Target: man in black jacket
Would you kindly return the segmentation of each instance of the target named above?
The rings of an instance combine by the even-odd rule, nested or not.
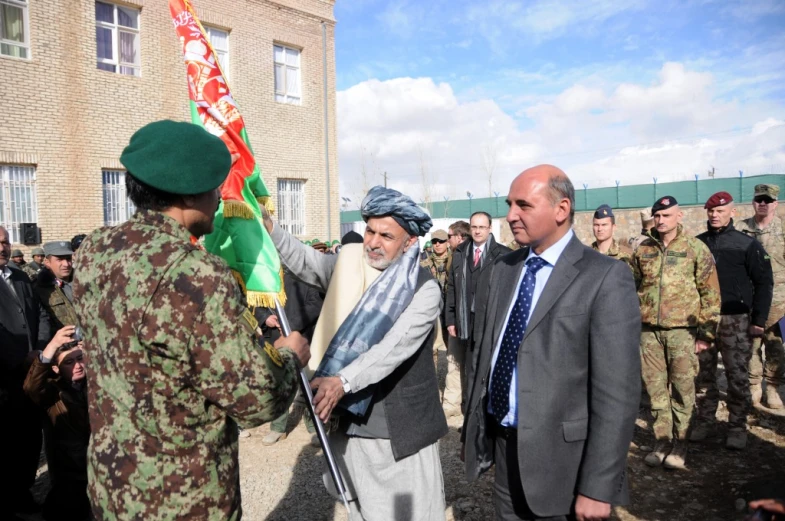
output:
[[[475,312],[475,295],[479,282],[493,264],[496,258],[511,251],[511,249],[496,242],[491,232],[491,216],[485,212],[475,212],[470,219],[471,239],[464,241],[453,253],[453,261],[448,277],[446,301],[445,322],[450,337],[454,338],[459,342],[458,350],[463,352],[461,368],[462,396],[462,409],[466,399],[466,360],[470,360],[466,353],[471,344]],[[451,411],[445,411],[446,416],[450,416]]]
[[[707,245],[715,258],[721,293],[721,319],[714,347],[699,354],[701,368],[698,383],[706,388],[705,396],[698,404],[698,422],[689,437],[693,442],[705,439],[714,420],[719,400],[719,392],[716,380],[718,351],[722,357],[728,383],[727,406],[729,413],[729,428],[726,444],[727,449],[745,449],[747,437],[747,415],[751,407],[748,372],[752,349],[752,339],[763,334],[773,294],[773,278],[770,260],[760,242],[734,229],[732,216],[736,215],[732,197],[728,192],[718,192],[710,197],[705,205],[708,217],[708,230],[697,237]]]
[[[0,519],[13,519],[13,512],[29,513],[38,510],[29,489],[34,483],[41,446],[41,423],[35,407],[23,391],[23,384],[29,365],[28,357],[31,351],[45,347],[51,337],[47,313],[40,303],[26,274],[19,270],[8,266],[11,252],[9,233],[4,227],[0,227],[0,316],[0,401],[0,417],[4,421],[0,431],[0,446],[4,448],[3,467],[0,477]]]

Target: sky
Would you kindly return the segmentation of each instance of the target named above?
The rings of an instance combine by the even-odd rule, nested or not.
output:
[[[704,178],[712,167],[718,177],[785,172],[785,0],[486,0],[338,0],[335,4],[338,148],[341,196],[350,199],[343,207],[356,210],[365,189],[383,182],[383,172],[388,172],[388,185],[409,194],[419,202],[457,198],[505,195],[513,178],[524,169],[544,162],[562,167],[578,188],[637,184]]]

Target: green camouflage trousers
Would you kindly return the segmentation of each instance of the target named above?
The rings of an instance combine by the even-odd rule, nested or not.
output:
[[[677,439],[686,439],[695,404],[695,379],[698,369],[698,360],[695,352],[696,328],[682,328],[668,329],[652,328],[644,323],[641,336],[641,351],[642,373],[645,388],[650,397],[654,433],[657,440],[670,439],[675,435]]]
[[[754,338],[752,348],[752,355],[749,366],[749,376],[750,384],[755,385],[760,385],[764,377],[768,384],[776,386],[780,386],[785,385],[785,349],[783,346],[783,341],[780,335],[779,326],[775,325],[766,330],[763,338]],[[762,356],[765,351],[765,364]]]
[[[698,420],[704,422],[714,422],[719,401],[719,391],[717,379],[718,356],[722,356],[728,386],[726,403],[729,413],[728,426],[732,429],[746,429],[747,415],[751,408],[751,398],[748,373],[752,347],[752,338],[748,335],[749,315],[722,315],[718,329],[715,344],[699,355],[700,369],[698,380],[698,387],[705,390],[705,397],[698,402]]]

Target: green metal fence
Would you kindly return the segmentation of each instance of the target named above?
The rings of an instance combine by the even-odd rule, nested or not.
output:
[[[608,204],[615,209],[643,208],[651,206],[657,198],[667,195],[674,197],[682,206],[701,205],[713,194],[720,191],[729,192],[737,202],[748,202],[752,200],[755,184],[774,184],[780,186],[781,194],[785,195],[785,174],[766,175],[732,178],[710,179],[665,183],[586,189],[576,186],[576,211],[593,211],[602,204]],[[506,215],[507,207],[505,201],[506,193],[497,198],[481,198],[441,201],[423,204],[434,218],[468,218],[473,212],[484,211],[495,217],[502,217]],[[360,211],[341,211],[341,223],[355,222],[362,220]]]

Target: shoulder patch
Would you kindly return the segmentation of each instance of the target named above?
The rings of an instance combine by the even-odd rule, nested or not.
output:
[[[248,329],[251,335],[255,335],[256,331],[258,327],[258,323],[253,314],[250,310],[246,308],[243,313],[241,317],[241,321],[243,325]]]
[[[274,364],[279,367],[283,367],[283,360],[278,350],[273,345],[268,342],[265,342],[264,349],[265,352],[269,357]]]

